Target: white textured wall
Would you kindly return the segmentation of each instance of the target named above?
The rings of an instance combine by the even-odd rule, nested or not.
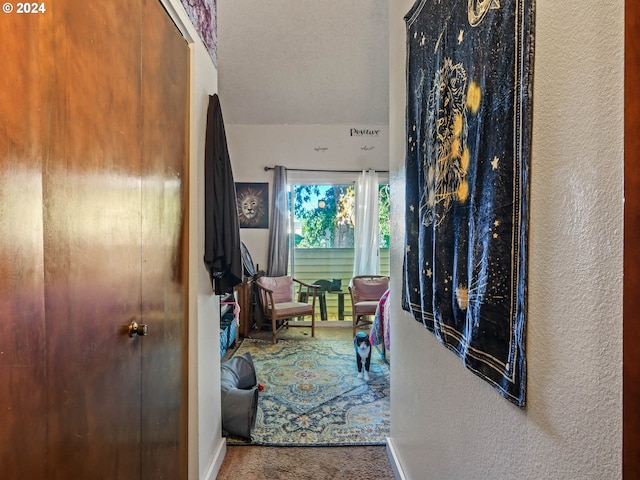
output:
[[[293,124],[302,125],[319,124],[330,125],[360,122],[386,125],[388,121],[388,96],[387,71],[388,55],[387,0],[315,0],[311,1],[289,0],[217,0],[218,20],[219,88],[227,102],[226,123],[241,125],[280,125]]]
[[[213,294],[209,278],[203,262],[204,251],[204,145],[208,97],[217,91],[217,71],[208,53],[190,22],[179,0],[162,0],[170,15],[188,41],[190,46],[189,179],[189,237],[188,242],[189,248],[188,393],[188,467],[190,479],[207,480],[215,478],[225,453],[225,442],[222,437],[220,404],[219,313],[218,297]]]
[[[387,171],[389,158],[388,125],[371,125],[355,124],[353,125],[226,125],[226,134],[236,182],[267,182],[271,185],[274,171],[264,171],[265,166],[281,165],[290,168],[316,169],[359,170],[370,168]],[[241,238],[251,253],[254,263],[259,264],[260,269],[266,270],[268,254],[268,229],[241,229]],[[351,136],[350,128],[376,130],[380,130],[379,136]],[[306,173],[311,180],[320,178],[322,173]],[[224,116],[224,90],[219,93]],[[327,148],[327,151],[316,151],[316,147]]]
[[[191,188],[190,215],[190,287],[189,378],[190,388],[189,415],[197,424],[197,430],[190,429],[189,449],[192,454],[198,453],[197,463],[191,465],[189,478],[207,480],[215,478],[224,456],[226,444],[222,436],[220,375],[219,297],[214,295],[209,276],[204,264],[204,144],[209,96],[217,91],[217,73],[206,49],[199,43],[194,43],[194,60],[191,83],[192,110],[190,127],[191,161],[190,182]]]
[[[529,283],[527,339],[528,384],[527,408],[522,411],[498,395],[490,386],[464,368],[458,358],[438,343],[433,335],[399,308],[403,231],[403,198],[393,197],[392,284],[394,292],[392,336],[392,444],[408,479],[553,479],[621,479],[622,362],[623,98],[623,0],[537,0],[533,148],[531,175]],[[405,69],[405,25],[403,19],[413,0],[390,0],[390,147],[393,192],[403,192]]]

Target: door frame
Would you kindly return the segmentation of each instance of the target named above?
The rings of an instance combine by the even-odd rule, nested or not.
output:
[[[640,147],[640,61],[640,42],[635,34],[640,28],[640,6],[637,0],[625,0],[624,98],[624,239],[623,304],[623,456],[623,478],[631,480],[640,477],[640,398],[640,326],[638,315],[640,308],[640,244],[640,161],[639,155]]]

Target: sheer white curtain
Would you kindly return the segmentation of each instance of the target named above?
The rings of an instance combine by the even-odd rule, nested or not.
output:
[[[374,170],[362,171],[356,183],[355,200],[355,218],[354,241],[355,245],[354,266],[353,275],[379,274],[380,269],[379,262],[379,220],[378,175]]]

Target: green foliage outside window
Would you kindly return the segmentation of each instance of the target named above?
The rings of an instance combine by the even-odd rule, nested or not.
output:
[[[353,185],[298,185],[294,187],[295,239],[295,248],[354,248],[354,219],[355,193]],[[389,248],[390,231],[389,226],[390,200],[389,184],[381,184],[379,188],[379,210],[380,248]]]

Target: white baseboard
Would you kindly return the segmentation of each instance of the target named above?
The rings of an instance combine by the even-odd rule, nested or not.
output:
[[[407,480],[407,478],[403,471],[402,467],[395,448],[392,438],[386,436],[386,444],[388,457],[395,476],[397,480]]]
[[[204,476],[203,476],[201,480],[215,480],[222,465],[222,463],[226,454],[226,438],[222,437],[219,442],[216,450],[212,456],[211,461]]]

